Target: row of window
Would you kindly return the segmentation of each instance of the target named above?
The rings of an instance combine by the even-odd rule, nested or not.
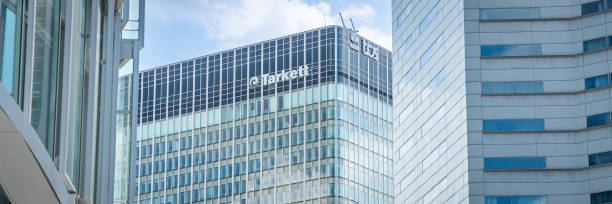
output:
[[[484,158],[484,170],[521,170],[538,169],[542,169],[546,168],[546,157],[525,157],[521,158]],[[608,151],[589,155],[589,166],[594,166],[612,163],[612,151]]]
[[[501,119],[499,120],[483,120],[483,132],[502,132],[525,131],[545,131],[544,119]],[[586,117],[587,123],[587,128],[600,126],[610,124],[611,122],[611,115],[608,111],[608,113],[604,113],[592,115]]]
[[[602,75],[586,78],[585,81],[585,89],[591,89],[608,86],[608,85],[612,85],[612,74],[604,74],[606,75]]]
[[[599,0],[597,1],[591,2],[583,4],[581,6],[582,15],[584,15],[592,13],[600,12],[608,9],[612,9],[612,0]]]
[[[306,187],[311,189],[307,191],[300,186],[293,186],[289,188],[280,188],[276,190],[276,201],[280,203],[286,203],[283,199],[290,202],[292,199],[294,203],[315,198],[331,196],[336,196],[345,198],[364,203],[377,202],[385,204],[390,202],[384,200],[380,200],[379,196],[362,188],[351,186],[345,183],[321,183],[316,186]],[[246,182],[242,181],[235,181],[193,190],[181,191],[177,194],[170,194],[166,195],[164,203],[164,196],[154,197],[153,199],[145,198],[136,203],[147,204],[151,204],[151,200],[155,204],[160,203],[173,204],[177,203],[184,204],[225,197],[226,196],[238,195],[246,192]],[[275,201],[273,195],[256,195],[252,197],[253,201],[258,201],[261,199],[261,203],[271,203]],[[336,203],[334,202],[329,202],[321,201],[324,203]],[[244,203],[242,200],[238,203]]]
[[[509,20],[530,19],[540,19],[540,8],[495,8],[493,9],[480,9],[479,14],[481,20]]]
[[[482,94],[520,94],[543,93],[543,81],[524,81],[522,82],[482,82],[481,86],[481,90]]]
[[[543,93],[543,81],[524,81],[522,82],[481,82],[481,94],[524,94]],[[591,77],[585,79],[585,90],[603,87],[607,86],[612,85],[612,74],[606,74],[602,75]]]
[[[484,170],[519,170],[538,169],[542,169],[546,168],[546,157],[526,157],[522,158],[484,158]]]
[[[611,120],[610,117],[610,113],[608,112],[609,113],[604,113],[592,115],[586,117],[587,121],[587,127],[593,127],[610,124]]]
[[[179,157],[158,160],[146,163],[140,165],[136,165],[136,172],[139,172],[138,176],[145,176],[150,175],[153,173],[161,173],[174,170],[191,167],[193,165],[201,165],[205,163],[204,151],[199,153],[194,153],[194,160],[192,165],[192,154],[183,155]],[[299,164],[304,162],[304,155],[307,162],[314,161],[320,159],[333,158],[336,154],[336,149],[334,145],[326,145],[328,146],[315,147],[304,150],[299,150],[291,152],[291,154],[285,153],[283,158],[276,164],[277,167]],[[208,150],[208,163],[231,158],[231,147],[223,147],[220,156],[218,149],[212,150]],[[269,157],[264,157],[263,162],[264,170],[270,169],[275,167],[275,161],[274,156]],[[253,171],[259,171],[261,166],[259,158],[249,162],[249,173]],[[243,155],[237,150],[235,155]],[[244,142],[241,146],[245,148]],[[242,150],[243,154],[246,150]],[[241,170],[238,165],[238,170]]]
[[[544,119],[506,119],[504,120],[483,120],[483,132],[502,132],[523,131],[544,131]]]
[[[195,189],[191,191],[182,191],[177,194],[172,194],[166,195],[165,202],[163,196],[152,198],[154,199],[142,199],[139,203],[151,204],[152,201],[155,204],[173,204],[177,203],[182,204],[187,204],[192,202],[196,202],[218,198],[246,193],[246,180],[241,180],[208,187],[199,189]],[[140,194],[142,194],[151,188],[150,181],[141,183]],[[157,190],[159,191],[163,190],[163,178]],[[155,188],[155,185],[152,187]]]
[[[605,191],[607,192],[603,192],[591,194],[590,199],[591,197],[591,204],[607,204],[612,203],[612,191]]]
[[[542,49],[540,44],[529,44],[525,45],[481,45],[481,56],[485,57],[500,56],[511,56],[515,57],[520,56],[538,56],[542,55]]]
[[[532,56],[542,56],[542,46],[539,44],[525,44],[523,45],[481,45],[481,56],[486,57],[490,57],[507,56],[511,57]],[[583,42],[583,51],[588,52],[603,49],[612,46],[612,36],[603,37],[589,40]]]
[[[594,166],[612,163],[612,151],[607,151],[609,152],[603,152],[589,155],[589,166]]]
[[[544,196],[487,196],[485,199],[485,204],[547,204],[547,198]]]
[[[541,17],[540,8],[495,8],[493,9],[480,9],[479,13],[480,17],[480,20],[517,20],[540,19]],[[592,2],[586,3],[581,5],[581,11],[582,15],[584,15],[599,12],[610,9],[612,9],[612,0],[600,0]]]

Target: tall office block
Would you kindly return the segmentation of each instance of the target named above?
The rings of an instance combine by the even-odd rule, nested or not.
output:
[[[134,57],[137,52],[123,53],[134,45],[122,40],[126,35],[121,33],[135,28],[129,26],[127,12],[123,7],[129,4],[139,4],[138,0],[111,1],[99,0],[0,0],[0,60],[1,64],[0,81],[0,203],[113,203],[115,139],[115,115],[117,108],[117,88],[120,63]]]
[[[427,1],[393,0],[394,76],[394,123],[394,144],[395,201],[399,203],[524,203],[528,204],[565,203],[612,203],[612,128],[610,124],[612,71],[610,64],[612,39],[608,23],[612,1],[572,0],[541,1],[533,0],[508,1],[496,0],[443,0]]]
[[[138,203],[332,203],[337,202],[392,203],[391,116],[391,53],[345,28],[336,26],[328,26],[147,70],[141,71],[138,84],[138,138],[136,142],[138,158],[135,164],[138,174],[133,184]]]

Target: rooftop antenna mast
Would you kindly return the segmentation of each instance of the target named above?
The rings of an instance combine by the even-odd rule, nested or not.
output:
[[[343,18],[342,14],[340,13],[342,12],[339,12],[339,16],[340,16],[343,27],[346,28]]]
[[[355,33],[359,32],[355,29],[352,19],[352,18],[349,18],[349,19],[351,23],[352,29]]]
[[[325,12],[323,12],[324,16],[323,18],[324,24],[324,26],[328,26],[326,24],[326,16]]]

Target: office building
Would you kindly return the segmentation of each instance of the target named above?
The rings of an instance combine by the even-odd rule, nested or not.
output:
[[[589,203],[596,204],[612,202],[612,124],[610,126],[612,69],[609,63],[612,41],[608,22],[612,1],[573,0],[540,1],[462,0],[444,0],[426,1],[394,0],[393,4],[394,90],[394,148],[395,202],[400,203],[519,203],[530,204]]]
[[[146,70],[139,72],[138,93],[138,120],[136,148],[138,156],[135,164],[138,174],[133,184],[138,203],[331,203],[339,202],[392,203],[391,118],[392,114],[391,73],[391,53],[348,29],[337,26],[328,26]]]
[[[128,33],[138,36],[143,30],[130,26],[128,17],[131,6],[143,4],[137,0],[110,1],[102,0],[35,0],[0,0],[0,59],[1,65],[0,84],[0,203],[112,203],[114,182],[115,129],[117,102],[118,72],[123,63],[138,55],[139,45],[124,40]],[[142,16],[142,12],[135,14]]]

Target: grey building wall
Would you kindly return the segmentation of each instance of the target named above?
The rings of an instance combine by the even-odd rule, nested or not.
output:
[[[410,127],[438,118],[428,116],[427,112],[415,112],[419,106],[409,102],[395,102],[395,124],[409,124],[395,127],[395,152],[399,159],[394,160],[396,201],[410,203],[496,203],[503,199],[531,203],[607,203],[612,192],[612,168],[609,164],[611,160],[612,141],[609,114],[611,110],[609,79],[609,18],[608,2],[568,0],[550,1],[512,1],[480,0],[452,1],[444,0],[443,12],[431,24],[459,26],[456,44],[446,42],[447,49],[439,49],[431,61],[442,63],[454,55],[461,64],[449,67],[461,69],[461,77],[449,80],[445,78],[443,84],[457,81],[457,85],[442,88],[444,92],[458,88],[456,93],[462,102],[447,111],[442,120],[449,123],[437,129],[449,138],[458,135],[458,143],[435,145],[436,137],[415,137],[421,130]],[[425,17],[419,13],[427,13],[435,2],[394,1],[394,26],[404,6],[414,4],[407,21],[394,30],[394,53],[398,55],[394,65],[397,76],[406,76],[408,67],[417,66],[422,47],[427,47],[427,39],[436,36],[434,29],[427,29],[423,38],[416,37],[404,57],[398,51],[404,38],[419,32],[418,27]],[[427,87],[427,74],[422,82],[419,72],[435,72],[428,64],[411,78],[406,79],[407,87]],[[406,101],[419,100],[419,96],[399,87],[398,96],[408,95]],[[447,104],[453,100],[437,101],[425,103],[433,108],[439,103]],[[462,177],[462,185],[455,185],[447,179]],[[443,54],[454,47],[460,50],[458,55]],[[446,131],[453,124],[461,124],[456,132]],[[395,77],[394,86],[402,86],[402,77]],[[433,200],[426,200],[430,194],[443,195]],[[445,164],[461,163],[455,166],[436,166],[437,162]],[[452,195],[463,199],[443,201]],[[432,157],[437,159],[430,165],[425,165]],[[453,32],[450,26],[443,32]],[[460,14],[454,19],[453,10]],[[451,112],[457,113],[458,117],[453,117]]]

